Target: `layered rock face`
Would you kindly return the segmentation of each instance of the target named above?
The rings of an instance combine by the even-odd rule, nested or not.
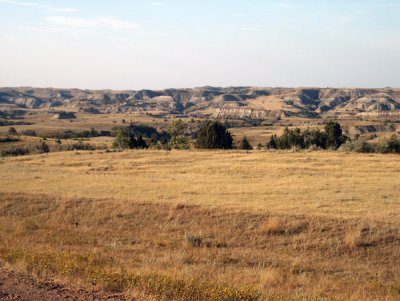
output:
[[[344,89],[322,88],[271,88],[249,87],[229,87],[225,88],[211,87],[202,87],[190,89],[179,89],[126,91],[65,89],[37,88],[0,88],[0,105],[11,105],[33,109],[61,107],[66,108],[72,108],[93,113],[110,113],[149,112],[163,114],[176,114],[190,116],[228,118],[253,118],[258,119],[281,118],[289,116],[307,117],[342,116],[400,117],[400,89]]]

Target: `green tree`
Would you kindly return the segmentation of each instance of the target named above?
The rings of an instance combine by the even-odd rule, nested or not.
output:
[[[332,148],[336,149],[340,147],[346,140],[341,127],[339,123],[330,121],[332,122],[328,122],[325,126],[326,142],[326,148]]]
[[[145,141],[142,136],[143,135],[139,135],[137,140],[136,143],[135,148],[139,148],[143,149],[148,148],[148,147]]]
[[[279,148],[277,146],[277,137],[275,133],[274,135],[272,135],[268,143],[267,142],[267,147],[270,149],[275,149]]]
[[[129,130],[129,128],[118,128],[116,131],[116,137],[114,142],[113,145],[116,148],[134,148],[136,145],[136,140],[134,136]]]
[[[202,149],[232,149],[233,145],[233,140],[231,135],[224,125],[217,121],[213,122],[210,121],[203,124],[200,129],[197,136],[196,143],[196,147]]]
[[[174,120],[170,127],[169,127],[167,131],[168,133],[171,137],[170,141],[168,143],[170,148],[173,149],[185,149],[189,148],[188,140],[186,136],[185,137],[185,132],[187,128],[187,124],[183,121],[181,119],[177,120]]]
[[[239,147],[239,149],[244,150],[252,150],[253,148],[248,140],[246,136],[244,136],[240,142]]]

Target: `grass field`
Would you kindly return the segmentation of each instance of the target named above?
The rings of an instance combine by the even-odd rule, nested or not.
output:
[[[79,287],[96,288],[133,295],[140,299],[215,300],[337,300],[398,300],[400,296],[400,176],[400,157],[388,155],[367,155],[336,152],[315,152],[163,151],[85,152],[81,151],[0,159],[0,256],[3,265],[42,277],[48,277]]]

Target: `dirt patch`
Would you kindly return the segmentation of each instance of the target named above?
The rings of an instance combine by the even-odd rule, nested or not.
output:
[[[122,295],[106,295],[102,293],[95,292],[91,292],[84,290],[76,290],[51,281],[39,281],[29,276],[2,269],[0,272],[0,300],[9,301],[30,301],[34,300],[39,301],[51,301],[74,300],[78,301],[82,300],[137,300],[133,298],[128,298]]]

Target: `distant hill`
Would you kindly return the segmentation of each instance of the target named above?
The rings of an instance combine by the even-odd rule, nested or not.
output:
[[[63,89],[39,88],[27,88],[0,88],[0,104],[13,105],[17,107],[34,108],[73,108],[83,111],[95,113],[157,112],[161,114],[176,114],[197,117],[243,118],[244,117],[262,119],[296,116],[300,117],[353,116],[400,117],[400,89],[346,89],[324,88],[270,88],[248,87],[229,87],[225,88],[211,87],[204,87],[189,89],[179,89],[127,91]]]

